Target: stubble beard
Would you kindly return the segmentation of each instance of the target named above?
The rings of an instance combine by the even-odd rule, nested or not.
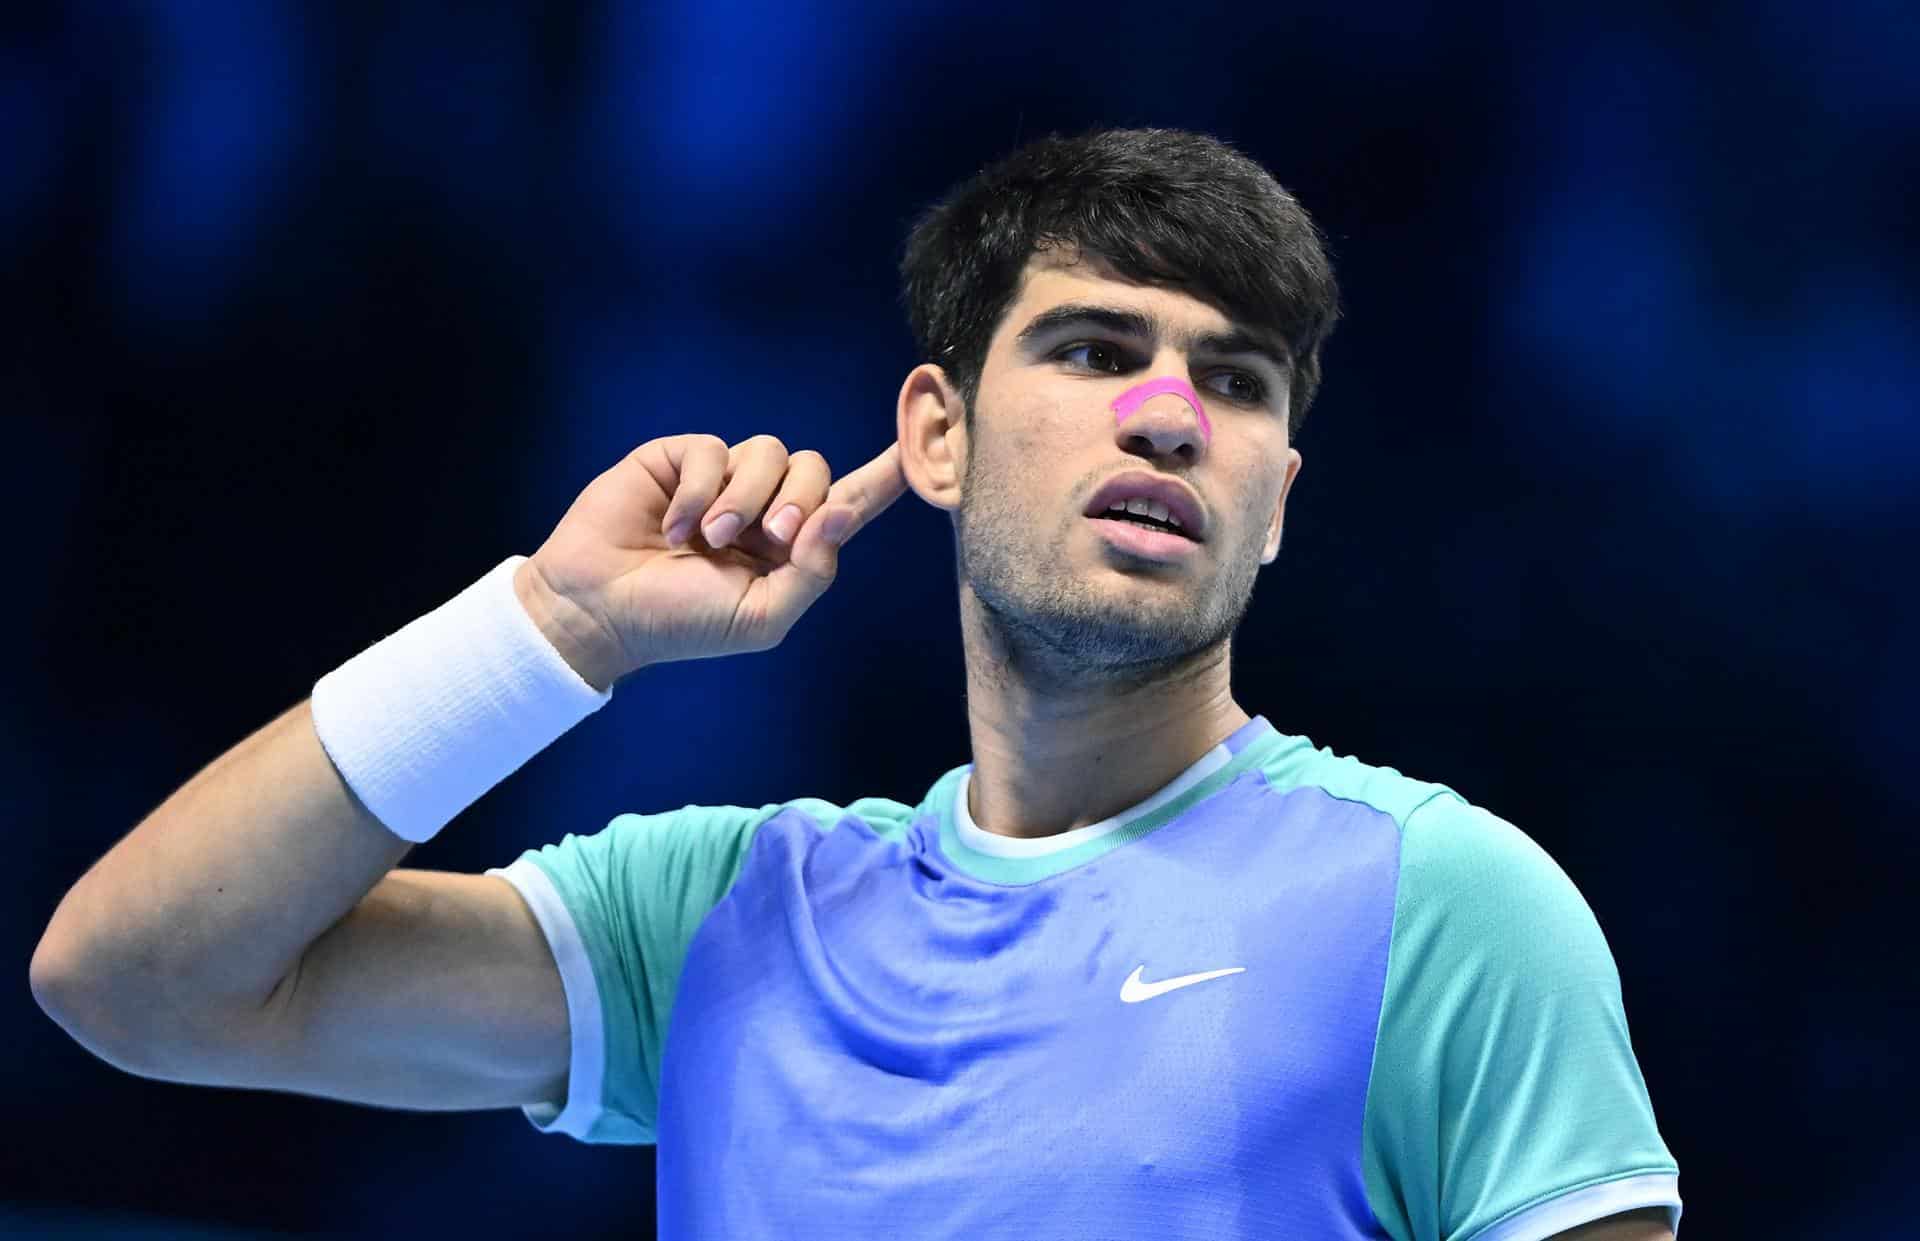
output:
[[[1036,689],[1139,688],[1179,676],[1221,655],[1249,606],[1259,566],[1257,546],[1227,548],[1212,571],[1115,567],[1102,552],[1096,561],[1074,563],[1065,542],[1075,536],[1071,525],[1056,543],[1042,543],[1026,517],[1011,503],[1006,487],[978,486],[983,454],[976,450],[968,459],[956,527],[956,553],[964,617],[968,593],[977,605],[978,621],[994,654]],[[1129,582],[1134,575],[1162,580]]]

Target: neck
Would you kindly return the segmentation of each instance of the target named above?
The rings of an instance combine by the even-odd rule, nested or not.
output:
[[[1231,697],[1229,639],[1173,666],[1131,676],[1071,677],[1011,657],[1003,642],[996,641],[978,611],[962,605],[972,759],[968,811],[980,828],[1011,837],[1043,837],[1101,821],[1151,796],[1251,718]]]

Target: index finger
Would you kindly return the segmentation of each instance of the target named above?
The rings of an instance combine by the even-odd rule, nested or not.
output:
[[[900,446],[897,439],[872,460],[843,476],[829,487],[827,504],[843,506],[852,513],[852,524],[841,540],[849,539],[874,517],[894,503],[907,490],[907,480],[903,470]]]

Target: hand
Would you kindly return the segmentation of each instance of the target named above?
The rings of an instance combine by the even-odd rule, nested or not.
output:
[[[571,665],[598,690],[649,664],[771,650],[835,578],[840,547],[906,490],[898,443],[835,483],[821,454],[808,449],[792,453],[771,435],[758,435],[731,447],[713,435],[687,434],[650,440],[593,480],[574,502],[551,535],[517,571],[515,586],[525,607]]]

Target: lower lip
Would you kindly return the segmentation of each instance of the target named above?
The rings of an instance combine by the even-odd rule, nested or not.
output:
[[[1112,545],[1134,555],[1157,560],[1178,560],[1196,554],[1199,545],[1186,537],[1156,530],[1121,520],[1102,518],[1090,518],[1099,529],[1102,536]]]

